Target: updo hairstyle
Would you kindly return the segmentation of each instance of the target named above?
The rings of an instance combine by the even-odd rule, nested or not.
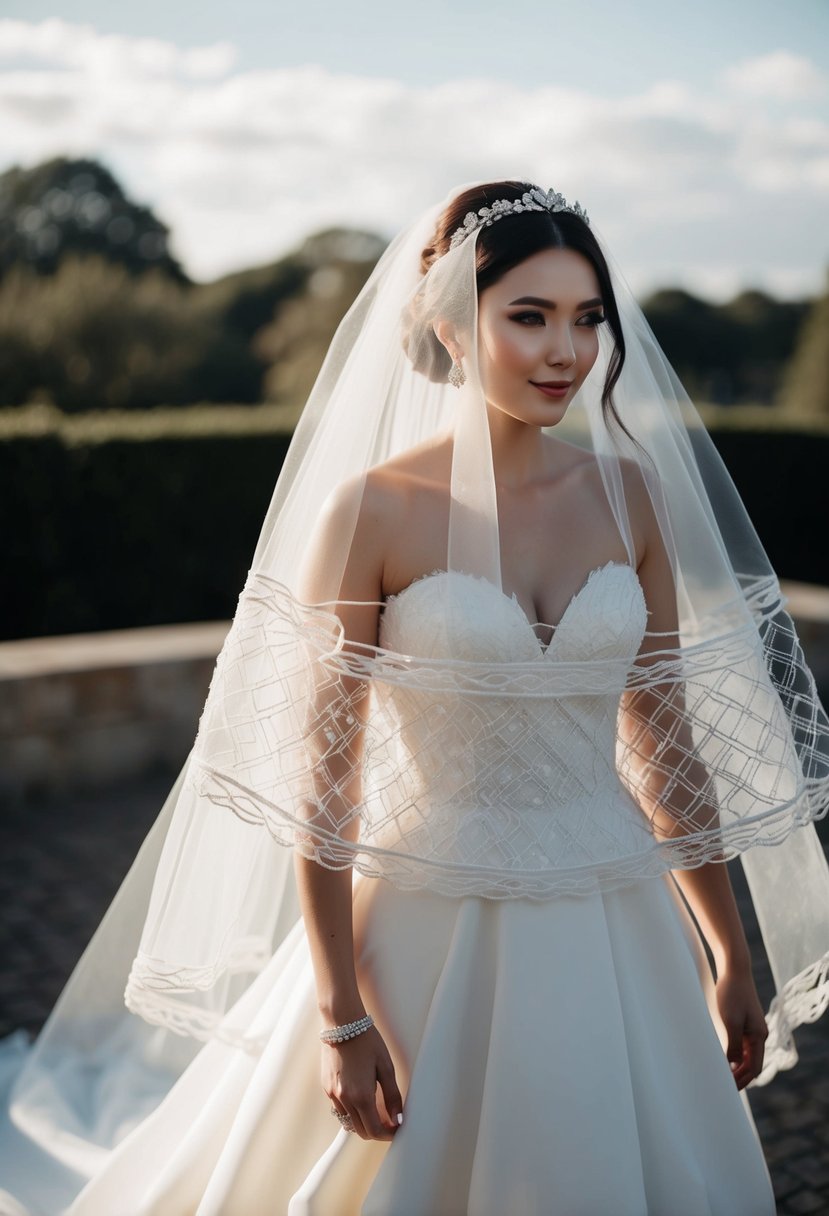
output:
[[[614,340],[614,348],[609,361],[602,394],[603,411],[623,427],[611,399],[624,363],[625,345],[617,305],[606,260],[588,224],[571,212],[552,213],[546,211],[526,211],[506,216],[478,231],[476,249],[476,284],[478,296],[514,267],[535,254],[547,249],[570,249],[584,256],[592,266],[598,281],[607,324]],[[420,254],[420,271],[424,277],[437,260],[449,251],[452,236],[463,224],[466,214],[491,205],[498,200],[516,201],[534,185],[517,181],[500,181],[466,190],[453,199],[440,216],[432,238]],[[433,331],[432,321],[418,316],[420,295],[416,294],[403,320],[403,344],[415,370],[436,382],[447,382],[452,363],[450,356]],[[465,239],[475,240],[474,234]]]

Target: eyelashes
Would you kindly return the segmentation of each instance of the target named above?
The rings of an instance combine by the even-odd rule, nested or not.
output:
[[[546,323],[544,316],[540,311],[524,311],[510,316],[511,320],[528,327],[543,327]],[[576,324],[582,327],[595,328],[606,320],[604,313],[598,310],[580,316]]]
[[[539,325],[543,326],[545,322],[543,315],[539,312],[524,312],[510,315],[510,319],[518,323],[529,326],[534,325]]]

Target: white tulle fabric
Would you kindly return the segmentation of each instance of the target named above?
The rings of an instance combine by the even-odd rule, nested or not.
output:
[[[609,527],[616,527],[630,565],[636,561],[627,495],[644,486],[675,574],[678,633],[668,637],[649,634],[639,586],[632,570],[613,574],[615,596],[600,596],[588,570],[576,596],[582,642],[569,636],[567,613],[544,656],[532,628],[503,596],[497,497],[484,395],[471,335],[477,333],[476,242],[479,232],[436,261],[424,279],[416,264],[433,229],[434,210],[393,243],[336,335],[289,452],[215,675],[157,876],[140,947],[128,982],[127,1003],[150,1020],[201,1037],[215,1034],[247,1043],[226,1018],[236,975],[243,984],[272,950],[276,926],[296,909],[288,856],[294,848],[330,867],[352,866],[407,888],[427,887],[447,894],[544,898],[611,887],[676,867],[744,854],[778,987],[774,1020],[792,1058],[789,1027],[829,1002],[829,872],[814,838],[796,873],[797,899],[784,889],[792,883],[804,840],[768,860],[794,829],[815,833],[810,823],[829,807],[829,728],[777,581],[724,467],[618,271],[610,266],[626,344],[626,363],[613,396],[628,435],[606,419],[600,400],[613,343],[601,327],[599,358],[555,434],[592,451],[607,497]],[[452,430],[453,450],[446,566],[404,594],[440,598],[440,611],[429,615],[440,646],[421,638],[415,653],[389,645],[357,646],[344,636],[336,610],[368,469],[434,435]],[[332,487],[349,486],[339,544],[325,574],[328,603],[302,604],[295,591]],[[495,596],[523,644],[515,650],[477,652],[470,578],[482,597]],[[461,392],[430,379],[422,371],[435,356],[434,321],[447,317],[467,339]],[[616,644],[592,652],[586,638],[615,632]],[[281,858],[261,847],[256,827],[285,848]],[[464,736],[452,732],[455,720],[466,724]]]
[[[811,822],[829,808],[829,727],[773,572],[722,463],[619,273],[610,265],[628,356],[613,398],[630,436],[605,419],[600,398],[612,348],[601,329],[599,359],[554,434],[587,449],[602,477],[609,519],[629,560],[586,571],[547,647],[501,584],[498,509],[486,408],[473,341],[467,343],[462,391],[415,371],[438,319],[448,317],[467,338],[478,333],[474,233],[420,276],[419,253],[431,238],[442,202],[395,239],[338,331],[291,444],[213,681],[192,754],[154,832],[20,1075],[12,1102],[16,1120],[34,1136],[104,1154],[182,1071],[200,1039],[217,1039],[255,1055],[264,1045],[238,1000],[295,925],[298,909],[292,862],[295,849],[325,865],[383,877],[400,890],[540,902],[612,891],[673,869],[741,854],[776,984],[764,1081],[796,1060],[791,1029],[819,1015],[829,1002],[829,873]],[[368,469],[428,439],[451,433],[453,446],[446,561],[387,604],[378,646],[357,646],[345,637],[336,611]],[[645,489],[673,572],[679,630],[670,637],[651,634],[636,573],[629,499],[632,486]],[[319,603],[299,599],[299,574],[330,495],[340,486],[350,507]],[[91,1070],[105,1103],[79,1103],[77,1079]],[[136,1077],[152,1078],[151,1095],[136,1101]],[[404,604],[411,613],[408,633],[399,628]]]
[[[760,633],[734,639],[727,655],[709,645],[683,655],[681,672],[674,653],[641,667],[635,664],[646,626],[646,606],[636,574],[628,564],[612,563],[591,573],[571,602],[545,650],[519,604],[485,579],[455,571],[431,573],[388,602],[383,616],[385,646],[370,653],[345,649],[336,620],[315,612],[296,621],[297,606],[287,593],[258,581],[250,588],[264,609],[252,628],[225,649],[221,695],[210,696],[188,779],[198,796],[269,828],[274,837],[333,868],[349,865],[408,887],[428,886],[451,895],[545,898],[608,887],[679,865],[695,865],[754,842],[777,843],[797,822],[811,818],[813,787],[799,775],[788,723],[773,691],[746,673],[763,660]],[[738,708],[757,722],[756,772],[746,773],[746,757],[728,732]],[[659,783],[659,810],[678,832],[663,839],[628,790]],[[403,601],[415,605],[424,623],[409,653],[393,626]],[[616,738],[622,692],[647,698],[647,711],[626,710],[635,730]],[[493,608],[501,616],[505,635],[496,650],[479,643],[490,635]],[[688,716],[709,726],[704,738],[678,737]],[[368,715],[359,712],[367,685],[374,699]],[[345,828],[358,817],[359,839],[346,839]],[[256,689],[255,700],[237,692],[244,679]],[[672,706],[681,686],[685,719]],[[278,739],[281,764],[268,763]],[[292,715],[297,725],[287,731],[283,719]],[[359,802],[342,791],[359,788]],[[356,737],[364,746],[356,761]]]

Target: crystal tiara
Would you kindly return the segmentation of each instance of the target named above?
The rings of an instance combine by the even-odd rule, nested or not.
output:
[[[455,249],[473,232],[485,226],[489,226],[506,216],[529,211],[568,212],[577,216],[589,225],[589,219],[586,211],[577,201],[571,206],[562,194],[551,189],[546,192],[537,187],[533,187],[516,200],[497,200],[489,207],[481,207],[478,212],[471,211],[467,213],[462,224],[453,234],[450,241],[450,249]]]

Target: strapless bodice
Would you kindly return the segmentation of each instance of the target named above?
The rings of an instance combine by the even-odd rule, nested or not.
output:
[[[380,629],[381,644],[389,649],[422,657],[501,662],[531,661],[542,656],[547,660],[576,661],[635,656],[645,631],[646,613],[641,585],[633,568],[626,563],[610,562],[593,570],[571,599],[546,648],[535,631],[543,626],[531,624],[515,596],[508,596],[488,580],[457,572],[436,571],[420,578],[386,602]],[[447,602],[457,609],[447,615]]]
[[[486,695],[455,689],[419,688],[393,681],[375,686],[376,711],[385,716],[390,733],[395,735],[407,789],[396,791],[395,835],[402,830],[408,850],[454,863],[521,871],[585,866],[603,858],[640,851],[652,839],[644,818],[619,778],[616,766],[616,728],[620,694],[618,666],[633,663],[645,633],[647,615],[642,588],[632,567],[613,561],[593,571],[571,600],[545,648],[517,600],[486,580],[456,572],[436,572],[419,579],[386,603],[381,624],[380,645],[390,651],[429,660],[453,660],[507,670],[525,670],[527,665],[582,665],[596,659],[596,673],[611,672],[607,687],[593,683],[588,693],[576,685],[566,696],[523,695],[494,691]],[[386,847],[382,832],[372,843]]]

